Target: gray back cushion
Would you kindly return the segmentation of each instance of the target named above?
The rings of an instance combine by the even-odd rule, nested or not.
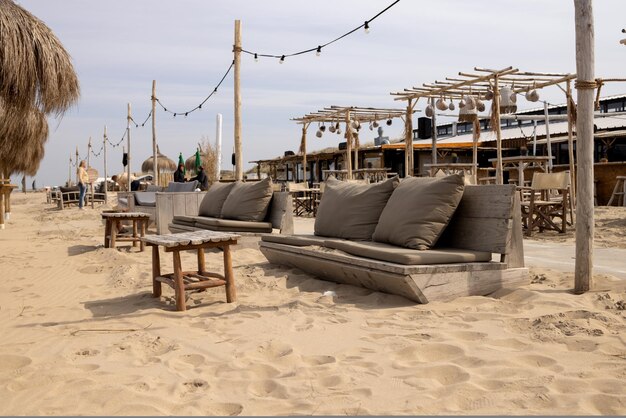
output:
[[[424,250],[433,247],[453,215],[462,197],[464,188],[464,181],[463,176],[457,174],[443,177],[417,178],[413,177],[405,178],[395,190],[389,200],[381,215],[372,238],[374,241],[381,242],[414,249]]]
[[[235,183],[224,183],[216,182],[211,185],[201,203],[199,208],[198,215],[217,218],[221,216],[223,206],[229,194]]]
[[[165,191],[166,192],[194,192],[197,187],[197,183],[198,183],[195,179],[194,181],[186,182],[183,183],[179,182],[170,182],[167,187]]]
[[[326,181],[325,190],[321,199],[315,220],[314,231],[315,235],[360,240],[370,240],[375,229],[380,216],[388,200],[399,181],[397,177],[379,183],[369,184],[360,184],[336,180],[333,176]]]
[[[263,221],[266,216],[273,192],[271,179],[269,177],[261,181],[257,182],[244,183],[239,181],[235,182],[222,208],[221,215],[222,218],[248,221]]]

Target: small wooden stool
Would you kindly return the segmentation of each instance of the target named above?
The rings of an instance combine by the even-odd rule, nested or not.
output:
[[[174,289],[177,311],[186,311],[185,291],[210,288],[220,286],[225,286],[227,303],[236,302],[236,291],[231,258],[230,245],[236,245],[240,236],[235,234],[212,231],[196,231],[173,234],[161,235],[154,235],[142,238],[142,242],[152,247],[153,297],[160,297],[162,293],[161,283],[165,283]],[[224,274],[206,271],[204,249],[209,248],[217,248],[223,249]],[[196,250],[198,271],[182,271],[180,251]],[[166,252],[173,252],[173,273],[165,274],[161,273],[160,265],[159,246],[163,246]]]
[[[626,198],[625,200],[626,192],[626,176],[616,176],[616,183],[614,188],[610,199],[607,204],[607,206],[610,206],[615,198],[617,206],[620,206],[620,200],[621,202],[621,206],[626,206]]]
[[[133,246],[133,247],[140,246],[140,251],[144,251],[145,245],[141,238],[145,236],[146,229],[149,219],[149,214],[138,212],[103,212],[101,215],[106,222],[104,236],[104,248],[115,248],[115,243],[118,241],[131,241]],[[133,232],[132,236],[127,236],[118,234],[116,224],[121,221],[132,221],[133,228]]]

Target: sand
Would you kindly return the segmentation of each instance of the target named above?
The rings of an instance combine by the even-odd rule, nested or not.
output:
[[[165,286],[162,299],[151,298],[150,253],[128,248],[104,249],[100,208],[81,211],[74,208],[60,211],[46,203],[43,193],[13,194],[13,212],[5,230],[0,231],[0,311],[2,315],[0,353],[0,414],[5,415],[250,415],[485,414],[626,414],[626,281],[598,273],[595,290],[579,296],[571,294],[573,274],[530,266],[532,283],[517,289],[500,291],[487,297],[464,297],[451,302],[416,305],[402,298],[317,280],[300,271],[269,265],[258,249],[240,248],[233,253],[239,301],[227,305],[223,287],[189,295],[189,310],[183,313],[173,311],[172,290]],[[600,209],[603,243],[623,245],[625,209]],[[217,269],[222,258],[217,254],[207,254],[207,263]],[[184,254],[183,265],[194,266],[191,254]],[[164,268],[171,261],[163,257]]]

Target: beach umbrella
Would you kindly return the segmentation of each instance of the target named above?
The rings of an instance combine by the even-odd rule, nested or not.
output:
[[[195,154],[189,157],[185,162],[185,166],[187,170],[191,171],[193,170],[197,175],[197,169],[201,164],[202,166],[202,161],[205,156],[205,153],[198,150],[197,150]]]
[[[202,166],[201,156],[200,155],[200,151],[198,150],[196,150],[195,157],[195,163],[194,161],[195,167],[195,172],[197,175],[199,171],[199,167]]]
[[[181,152],[179,155],[178,166],[183,165],[183,173],[185,173],[185,162]]]
[[[157,145],[157,166],[158,172],[173,172],[177,169],[177,164],[172,160],[166,156],[161,153]],[[142,164],[141,168],[143,173],[148,173],[153,171],[154,164],[153,161],[153,156],[149,156]]]
[[[34,176],[37,172],[45,151],[44,146],[48,136],[48,126],[46,117],[41,111],[33,107],[26,111],[5,107],[0,99],[0,121],[6,121],[6,123],[0,123],[0,177],[3,173],[7,178],[13,173],[22,173],[29,176]]]
[[[34,106],[46,114],[53,113],[60,115],[79,99],[79,83],[69,55],[58,39],[42,21],[10,0],[0,0],[0,96],[7,107],[13,107],[28,111]]]

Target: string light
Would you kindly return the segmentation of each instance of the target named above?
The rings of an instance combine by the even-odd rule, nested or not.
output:
[[[256,53],[255,52],[254,57],[255,62],[258,62],[259,61],[258,54]]]
[[[282,55],[279,62],[281,64],[283,64],[285,59],[285,55]]]
[[[366,21],[364,23],[364,30],[366,34],[369,34],[370,32],[369,23],[370,22]]]
[[[319,46],[317,47],[316,56],[318,56],[318,58],[321,54],[321,46]]]

